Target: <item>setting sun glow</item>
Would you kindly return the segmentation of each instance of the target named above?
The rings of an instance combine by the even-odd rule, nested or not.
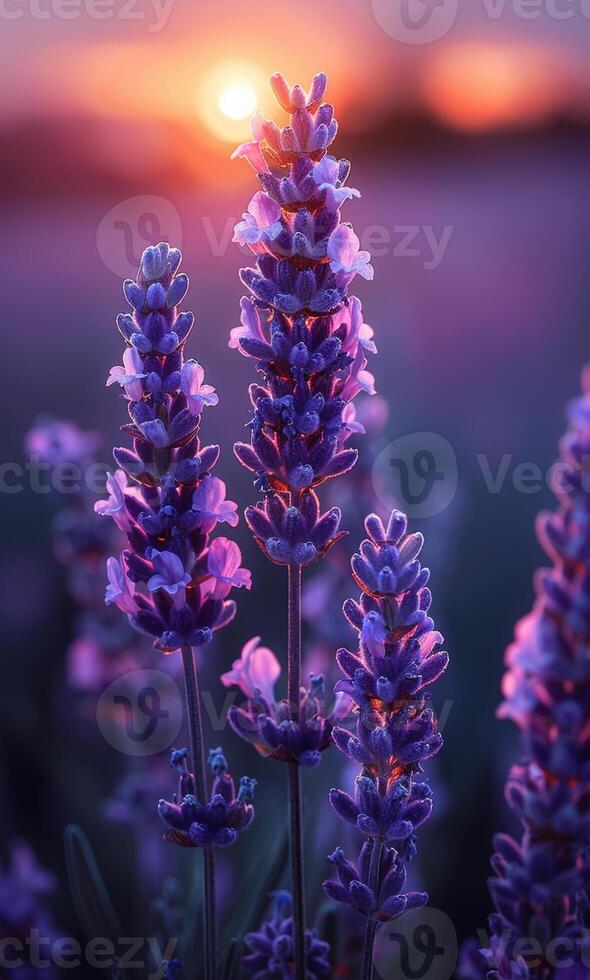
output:
[[[501,47],[472,42],[453,46],[441,51],[428,65],[425,78],[425,98],[436,114],[454,128],[475,131],[530,124],[550,115],[561,98],[560,73],[548,54],[541,49],[516,45]]]
[[[218,101],[218,106],[223,115],[232,120],[241,120],[251,116],[257,105],[258,99],[256,92],[249,84],[243,84],[227,87],[220,95]]]
[[[268,87],[265,76],[259,67],[248,62],[223,61],[211,67],[203,74],[197,92],[197,110],[200,118],[211,135],[225,142],[237,144],[250,136],[250,120],[255,110],[260,107],[261,95]]]

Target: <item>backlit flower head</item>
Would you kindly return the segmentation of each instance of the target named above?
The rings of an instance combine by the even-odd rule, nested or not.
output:
[[[235,732],[255,747],[259,754],[284,762],[294,762],[310,769],[319,764],[322,752],[330,746],[333,727],[344,719],[350,710],[351,701],[345,693],[338,693],[329,706],[324,675],[310,675],[307,688],[301,688],[299,702],[295,716],[287,699],[276,700],[275,685],[281,674],[280,662],[269,648],[259,647],[260,637],[255,637],[244,646],[240,660],[234,662],[232,670],[222,675],[222,683],[228,687],[234,684],[240,687],[248,700],[241,706],[231,705],[227,717]]]
[[[161,799],[157,810],[166,828],[165,836],[167,840],[185,847],[229,846],[235,842],[239,833],[249,827],[254,817],[253,799],[256,781],[247,777],[242,777],[237,793],[234,782],[221,749],[209,750],[209,764],[213,774],[213,782],[209,801],[199,801],[195,795],[194,775],[188,771],[186,749],[172,751],[171,766],[176,769],[179,777],[178,790],[171,803]]]
[[[219,402],[214,388],[205,382],[204,368],[194,359],[184,359],[184,347],[194,319],[192,314],[178,311],[188,287],[187,275],[177,272],[181,253],[164,242],[143,251],[137,279],[124,282],[124,293],[132,312],[119,315],[117,323],[126,345],[122,369],[114,368],[108,381],[123,384],[128,402],[129,421],[122,429],[132,439],[132,448],[116,448],[114,453],[119,469],[108,480],[109,499],[96,504],[97,513],[111,516],[127,538],[127,546],[119,559],[109,558],[107,600],[126,612],[135,628],[151,636],[157,647],[167,653],[185,645],[199,646],[210,642],[213,632],[232,620],[236,606],[227,599],[233,587],[251,587],[250,573],[242,567],[239,546],[225,538],[209,539],[218,523],[237,524],[236,505],[225,499],[225,484],[210,474],[219,456],[218,446],[200,446],[198,435],[202,410]]]
[[[253,140],[239,148],[236,155],[246,157],[256,170],[262,185],[236,229],[235,241],[250,247],[257,260],[254,267],[241,270],[241,278],[250,295],[242,299],[241,326],[231,330],[230,346],[255,359],[263,379],[250,389],[253,413],[250,425],[250,443],[238,443],[234,451],[243,465],[255,474],[257,486],[269,499],[248,509],[248,521],[267,556],[279,564],[308,564],[319,559],[339,537],[337,508],[321,520],[312,491],[327,480],[346,473],[356,462],[357,452],[343,443],[362,428],[351,424],[350,401],[361,392],[375,393],[374,378],[367,369],[366,352],[375,352],[371,329],[363,320],[360,301],[347,292],[354,275],[372,279],[373,266],[350,225],[341,221],[340,208],[360,192],[345,185],[351,165],[327,153],[338,131],[331,105],[322,102],[327,82],[326,76],[318,73],[307,93],[298,85],[291,87],[281,75],[274,75],[270,82],[281,107],[292,117],[283,129],[257,115],[253,121]],[[274,497],[291,496],[286,525],[272,501]]]
[[[385,525],[375,513],[365,520],[366,537],[351,562],[353,578],[362,591],[359,601],[347,599],[342,610],[357,636],[358,650],[339,649],[337,659],[344,676],[335,687],[355,703],[356,724],[354,731],[337,725],[331,734],[336,745],[347,757],[361,766],[353,795],[336,788],[330,791],[331,806],[342,819],[355,826],[364,839],[358,869],[346,861],[340,848],[329,859],[336,867],[339,880],[323,883],[326,894],[368,918],[383,921],[426,903],[425,893],[402,894],[406,863],[416,854],[415,832],[428,818],[433,807],[430,786],[420,778],[423,764],[440,750],[443,742],[427,690],[446,669],[449,656],[438,648],[442,640],[429,614],[431,598],[427,585],[429,574],[418,559],[423,543],[422,534],[408,533],[406,515],[394,509]],[[378,875],[370,881],[369,868],[374,849],[379,848]]]

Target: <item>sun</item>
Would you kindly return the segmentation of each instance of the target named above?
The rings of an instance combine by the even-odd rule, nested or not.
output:
[[[251,116],[257,106],[258,98],[256,91],[252,86],[246,83],[230,85],[222,91],[218,99],[217,104],[220,111],[228,119],[237,121],[245,119]]]
[[[237,144],[249,138],[251,130],[250,121],[255,110],[262,107],[261,100],[265,87],[265,76],[260,67],[252,63],[240,61],[225,61],[211,66],[202,75],[197,92],[197,109],[199,117],[211,135],[225,142]]]

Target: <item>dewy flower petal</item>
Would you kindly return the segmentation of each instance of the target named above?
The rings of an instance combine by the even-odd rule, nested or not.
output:
[[[231,159],[236,159],[244,157],[257,173],[269,173],[269,167],[261,150],[260,145],[264,135],[264,121],[259,110],[257,110],[252,119],[252,133],[253,139],[240,144],[232,154]]]
[[[260,637],[257,636],[248,641],[244,646],[239,660],[234,661],[232,669],[221,676],[221,680],[225,687],[229,687],[235,684],[239,686],[246,697],[252,699],[258,691],[263,699],[270,705],[275,702],[274,686],[281,673],[281,666],[273,651],[268,648],[260,646]]]
[[[240,567],[241,557],[241,551],[236,543],[224,537],[218,537],[211,543],[208,555],[208,570],[215,582],[213,593],[214,598],[224,598],[228,594],[232,587],[251,589],[251,574],[247,569]]]
[[[337,159],[333,156],[326,154],[321,161],[315,164],[312,171],[314,180],[320,185],[328,184],[334,187],[338,181],[339,167]]]
[[[217,405],[219,400],[213,386],[204,384],[204,369],[196,360],[192,359],[185,362],[181,371],[180,387],[187,399],[189,411],[195,416],[201,415],[204,407]]]
[[[371,611],[364,617],[361,633],[361,637],[369,652],[373,657],[383,655],[384,643],[387,633],[384,617],[376,611]]]
[[[342,418],[345,431],[342,435],[342,442],[351,434],[366,434],[366,428],[357,418],[356,406],[352,403],[348,403],[343,411]]]
[[[263,192],[256,192],[249,205],[248,211],[243,214],[243,220],[236,225],[233,241],[241,245],[248,245],[253,248],[258,245],[273,241],[280,233],[282,229],[280,207],[269,195]]]
[[[241,301],[241,326],[232,328],[230,332],[230,338],[228,346],[233,349],[238,349],[244,356],[248,356],[246,352],[240,345],[240,340],[247,338],[267,343],[264,336],[259,312],[250,299],[244,297]]]
[[[361,197],[360,192],[355,188],[350,188],[343,186],[336,186],[339,180],[339,162],[332,156],[326,155],[321,161],[314,165],[312,176],[318,187],[318,191],[325,195],[326,204],[329,209],[337,211],[348,200]]]
[[[128,483],[126,474],[123,470],[117,469],[114,474],[108,473],[106,480],[106,486],[109,496],[107,500],[97,501],[94,505],[94,511],[101,516],[110,516],[121,531],[127,532],[131,526],[125,503],[124,493]]]
[[[123,366],[116,366],[111,369],[106,385],[109,386],[116,382],[125,388],[125,393],[127,398],[132,401],[139,401],[143,396],[143,388],[142,381],[147,376],[143,370],[143,362],[141,357],[137,350],[133,347],[127,347],[123,355]]]
[[[358,297],[352,297],[348,306],[343,311],[341,323],[345,325],[346,335],[343,345],[343,351],[354,357],[357,356],[359,344],[366,350],[372,353],[377,353],[377,348],[373,341],[374,331],[369,325],[363,322],[362,307]]]
[[[360,242],[358,237],[350,226],[346,224],[341,224],[332,232],[327,245],[327,254],[330,259],[330,266],[334,272],[341,272],[347,275],[360,274],[363,278],[372,280],[375,272],[370,264],[370,253],[366,251],[360,251]]]
[[[155,573],[148,579],[147,586],[150,593],[160,589],[173,596],[190,583],[191,577],[185,570],[180,558],[172,552],[162,551],[153,555],[152,562]]]
[[[204,478],[194,492],[192,506],[199,514],[201,527],[208,531],[212,530],[217,523],[226,523],[234,527],[238,524],[237,503],[225,499],[226,485],[221,479],[213,476]]]
[[[105,594],[105,604],[114,604],[122,611],[130,615],[138,611],[134,598],[134,586],[129,580],[126,573],[123,554],[119,559],[112,556],[107,559],[107,573],[108,583]]]

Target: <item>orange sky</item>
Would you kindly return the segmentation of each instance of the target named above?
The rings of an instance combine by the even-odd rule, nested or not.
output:
[[[135,19],[95,20],[83,11],[90,0],[80,0],[79,17],[39,19],[26,11],[33,2],[43,9],[60,0],[11,0],[13,12],[24,14],[2,24],[0,112],[9,117],[20,114],[78,113],[194,126],[213,151],[245,138],[248,124],[228,117],[218,105],[229,88],[256,94],[264,112],[275,112],[265,79],[276,69],[306,84],[315,70],[326,70],[330,77],[329,93],[348,128],[369,129],[396,106],[424,102],[432,112],[453,127],[471,130],[532,123],[563,109],[588,113],[589,72],[571,36],[576,27],[590,32],[590,19],[580,24],[557,22],[525,25],[505,19],[459,22],[445,37],[433,44],[400,44],[380,28],[371,11],[380,0],[301,0],[296,6],[262,0],[134,0]],[[23,44],[26,48],[26,68],[23,72]]]

